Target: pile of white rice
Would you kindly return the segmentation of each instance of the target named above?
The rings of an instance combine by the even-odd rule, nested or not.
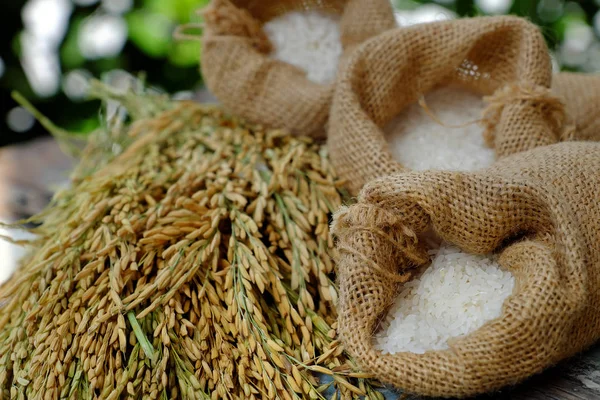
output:
[[[417,103],[413,104],[407,108],[385,127],[386,138],[389,144],[389,148],[396,160],[408,168],[414,170],[426,170],[430,169],[460,171],[471,171],[484,168],[492,164],[495,159],[495,152],[486,146],[483,137],[484,128],[479,124],[475,123],[459,128],[454,127],[470,123],[481,119],[484,103],[482,97],[463,89],[455,87],[444,87],[431,92],[425,96],[426,105],[431,111],[445,126],[439,124]]]
[[[481,327],[484,323],[500,316],[503,302],[512,292],[514,285],[514,278],[510,272],[500,269],[495,256],[485,256],[468,254],[449,244],[443,244],[438,248],[430,251],[432,263],[420,276],[406,283],[382,324],[383,329],[374,336],[374,345],[385,353],[409,352],[421,354],[429,350],[442,350],[448,348],[447,340],[471,333]]]
[[[307,11],[297,11],[286,13],[267,22],[263,28],[274,47],[271,57],[286,62],[306,71],[308,79],[316,83],[325,84],[334,81],[336,75],[339,59],[342,53],[342,49],[339,26],[339,20],[336,16],[313,10]]]

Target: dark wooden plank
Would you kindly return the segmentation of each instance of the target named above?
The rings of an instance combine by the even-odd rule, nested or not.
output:
[[[524,384],[514,390],[513,394],[513,398],[517,400],[542,399],[554,398],[562,400],[585,400],[600,399],[600,347],[596,346],[583,354],[566,361],[538,376],[534,377]]]
[[[46,137],[22,144],[0,148],[0,218],[13,220],[32,215],[42,210],[50,199],[56,186],[68,183],[68,173],[74,161],[63,153],[53,138]]]

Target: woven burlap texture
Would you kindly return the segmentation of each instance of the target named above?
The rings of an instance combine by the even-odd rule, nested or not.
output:
[[[570,132],[564,140],[600,140],[600,74],[585,74],[564,72],[554,75],[552,87],[554,94],[561,98],[565,104],[568,116],[575,126],[575,129]]]
[[[363,188],[358,203],[337,213],[333,224],[339,250],[338,275],[340,288],[339,313],[339,333],[345,347],[362,367],[382,381],[420,395],[465,397],[491,391],[519,382],[594,343],[600,336],[600,149],[599,142],[563,142],[507,157],[485,170],[478,172],[427,171],[399,173],[373,181]],[[513,294],[503,302],[502,315],[469,335],[451,340],[448,350],[416,353],[383,354],[372,346],[372,336],[383,314],[394,301],[402,282],[409,279],[412,267],[424,264],[428,257],[418,237],[430,227],[446,241],[470,253],[484,254],[500,252],[499,264],[513,273],[516,283]]]
[[[341,38],[344,51],[342,64],[355,47],[367,39],[397,26],[390,0],[213,0],[204,11],[205,26],[203,38],[201,70],[206,85],[222,104],[236,114],[256,123],[275,128],[285,128],[296,134],[317,137],[324,137],[335,84],[321,85],[308,80],[304,71],[287,63],[272,59],[269,55],[272,46],[262,29],[263,23],[283,13],[295,10],[316,9],[340,15]]]
[[[330,117],[328,140],[332,161],[341,177],[347,180],[350,189],[355,194],[367,182],[377,177],[404,170],[403,166],[394,160],[389,150],[382,128],[402,110],[436,87],[458,84],[484,96],[489,104],[480,122],[486,127],[486,137],[488,144],[494,147],[499,158],[536,147],[557,142],[565,128],[564,105],[549,91],[552,80],[552,64],[547,47],[538,27],[523,19],[503,16],[474,18],[425,24],[391,30],[365,42],[352,55],[339,75]]]

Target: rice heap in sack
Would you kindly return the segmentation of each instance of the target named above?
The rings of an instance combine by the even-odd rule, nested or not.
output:
[[[483,96],[488,105],[484,112],[464,124],[480,122],[485,130],[478,139],[484,152],[483,139],[499,158],[536,147],[555,143],[573,128],[566,123],[564,104],[551,92],[552,70],[549,52],[539,28],[524,19],[503,16],[474,18],[424,24],[391,30],[365,42],[351,55],[338,80],[328,128],[328,141],[332,162],[341,177],[347,180],[352,193],[356,194],[365,183],[375,178],[392,173],[412,169],[396,160],[383,130],[397,115],[435,90],[457,86],[478,96]],[[400,149],[413,160],[430,160],[434,151],[445,152],[445,144],[424,140],[421,146]],[[447,92],[447,103],[457,114],[462,112],[461,103],[457,102],[452,92]],[[402,134],[409,135],[416,127],[412,125]],[[429,113],[435,118],[436,109]]]
[[[205,24],[203,31],[201,68],[206,85],[225,107],[250,121],[271,127],[286,128],[295,134],[324,137],[338,64],[343,62],[357,45],[368,39],[397,26],[391,4],[388,0],[327,0],[323,1],[273,0],[250,1],[242,0],[213,0],[203,12]]]
[[[587,74],[564,72],[555,75],[553,79],[553,92],[565,103],[568,115],[575,127],[570,133],[568,140],[600,140],[600,75],[596,74]]]
[[[306,138],[295,139],[278,130],[264,130],[215,108],[148,95],[117,95],[95,86],[105,95],[115,96],[126,105],[133,122],[111,121],[108,130],[94,134],[72,179],[72,187],[59,193],[45,212],[33,219],[43,223],[35,232],[38,238],[29,244],[31,251],[10,281],[0,288],[0,398],[22,399],[217,399],[323,399],[327,390],[338,398],[382,399],[344,353],[335,336],[337,290],[332,281],[333,251],[328,225],[330,212],[338,208],[342,200],[338,182],[323,150]],[[314,372],[333,376],[329,382],[318,382]]]
[[[364,369],[384,381],[412,393],[433,396],[467,397],[515,384],[594,344],[600,337],[600,314],[596,306],[600,301],[600,203],[598,195],[600,184],[600,144],[591,142],[566,142],[538,148],[506,157],[488,169],[477,172],[436,171],[398,173],[369,182],[362,190],[357,203],[335,215],[334,228],[339,251],[338,276],[340,287],[339,334],[348,351]],[[376,349],[372,340],[382,316],[388,309],[398,291],[428,259],[423,234],[430,228],[445,241],[473,254],[498,253],[500,264],[514,275],[516,280],[514,292],[503,304],[501,315],[470,334],[450,341],[447,349],[416,354],[409,352],[385,354]]]

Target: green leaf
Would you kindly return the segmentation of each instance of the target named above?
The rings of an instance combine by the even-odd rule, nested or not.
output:
[[[168,1],[162,0],[145,0],[144,4],[147,9],[153,12],[159,13],[166,16],[179,23],[185,23],[190,21],[194,16],[196,10],[205,6],[208,4],[209,0],[172,0]]]
[[[83,18],[80,17],[75,20],[72,23],[66,38],[61,47],[60,52],[61,62],[66,69],[73,69],[80,68],[86,62],[85,57],[81,54],[78,43],[78,40],[80,28]]]
[[[196,11],[204,7],[208,4],[209,0],[179,0],[174,2],[177,6],[178,21],[181,23],[186,23],[191,21],[195,19]]]
[[[137,320],[134,312],[131,311],[127,313],[128,319],[136,337],[142,349],[147,357],[154,363],[155,357],[155,351],[152,345],[144,333],[138,321]]]
[[[25,32],[21,31],[12,38],[11,46],[12,48],[13,54],[17,57],[21,57],[22,50],[21,39],[22,34]]]
[[[180,67],[192,67],[198,65],[200,56],[201,49],[200,42],[195,42],[190,41],[186,42],[178,42],[174,43],[170,50],[169,55],[169,61],[174,65]]]
[[[117,57],[108,57],[110,58],[105,58],[99,59],[94,61],[95,66],[95,70],[96,69],[100,71],[109,71],[123,67],[123,62],[121,58]]]
[[[65,126],[70,131],[75,132],[74,135],[82,135],[84,136],[100,127],[100,123],[98,117],[93,117],[91,118],[75,120]]]
[[[149,12],[160,14],[165,16],[173,20],[177,20],[176,4],[177,0],[163,1],[165,0],[145,0],[144,3],[143,9],[145,9]]]
[[[165,15],[141,9],[131,12],[126,18],[128,23],[130,40],[147,55],[154,58],[162,58],[167,56],[172,40],[172,34],[175,25],[172,19]]]

